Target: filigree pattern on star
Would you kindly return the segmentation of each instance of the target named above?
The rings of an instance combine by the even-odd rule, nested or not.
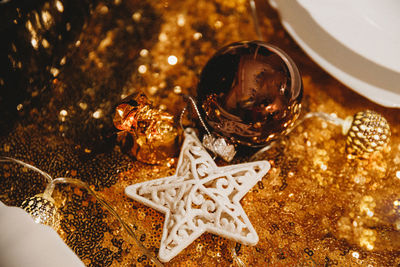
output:
[[[269,171],[270,165],[268,161],[261,161],[218,167],[195,135],[192,129],[186,129],[185,134],[185,140],[181,150],[176,172],[172,176],[145,182],[129,186],[125,189],[126,194],[130,197],[165,214],[165,219],[159,254],[160,261],[168,262],[203,233],[207,231],[244,244],[255,245],[258,241],[258,236],[239,202],[242,197]]]

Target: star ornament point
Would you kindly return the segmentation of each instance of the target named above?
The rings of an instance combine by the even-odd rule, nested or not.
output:
[[[243,197],[270,169],[269,161],[259,161],[218,167],[196,136],[192,129],[185,129],[185,140],[182,146],[175,174],[171,176],[144,182],[128,186],[125,190],[127,196],[145,205],[155,209],[165,214],[165,218],[162,237],[158,256],[161,261],[168,262],[202,234],[208,232],[248,245],[255,245],[258,241],[258,236],[256,232],[239,202]]]

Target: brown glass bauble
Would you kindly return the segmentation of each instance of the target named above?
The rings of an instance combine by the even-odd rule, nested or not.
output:
[[[197,99],[201,114],[214,134],[224,137],[234,143],[254,147],[266,145],[280,136],[286,134],[297,118],[300,112],[303,89],[300,74],[293,60],[279,48],[261,41],[233,43],[220,49],[208,62],[202,71],[197,90]]]

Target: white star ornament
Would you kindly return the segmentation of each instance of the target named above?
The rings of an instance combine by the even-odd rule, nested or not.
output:
[[[206,231],[247,245],[255,245],[258,241],[258,236],[239,202],[242,198],[270,169],[269,161],[261,161],[218,167],[198,139],[192,129],[188,128],[185,132],[185,139],[180,154],[175,175],[169,177],[143,182],[126,187],[125,192],[129,197],[160,212],[165,213],[165,219],[160,247],[158,256],[161,261],[168,262],[201,235]]]

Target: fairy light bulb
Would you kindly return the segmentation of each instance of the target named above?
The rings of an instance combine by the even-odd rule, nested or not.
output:
[[[358,112],[352,116],[349,116],[344,119],[339,118],[333,115],[321,112],[311,112],[307,114],[300,120],[296,126],[303,122],[306,119],[316,117],[342,127],[342,134],[346,136],[346,151],[350,154],[363,157],[368,157],[372,152],[381,151],[388,145],[391,134],[390,127],[386,119],[378,113],[370,110],[366,110]]]
[[[53,199],[52,196],[55,186],[55,181],[52,177],[51,180],[48,184],[44,192],[28,198],[21,204],[21,208],[25,210],[34,220],[34,222],[49,226],[56,230],[58,230],[60,223],[60,215]]]
[[[35,222],[49,226],[54,229],[58,229],[60,222],[60,218],[57,207],[56,207],[54,199],[50,195],[44,194],[38,194],[32,197],[28,198],[21,204],[21,208],[24,209],[27,213],[31,215]]]
[[[14,158],[0,156],[0,162],[4,162],[13,163],[19,164],[27,168],[40,174],[47,180],[48,184],[43,194],[38,194],[23,201],[20,207],[24,210],[31,215],[35,222],[50,226],[54,229],[57,230],[59,226],[60,218],[54,199],[51,196],[53,192],[54,188],[53,179],[49,174],[41,170],[34,166]]]
[[[389,144],[391,134],[390,127],[386,119],[378,113],[370,110],[367,110],[358,112],[352,116],[349,116],[344,119],[338,117],[334,115],[322,112],[310,112],[297,121],[290,131],[292,130],[302,123],[307,119],[316,118],[322,119],[328,122],[341,127],[343,136],[346,136],[346,151],[348,154],[349,158],[359,157],[368,158],[372,153],[384,150]],[[251,157],[251,160],[259,159],[264,153],[274,146],[274,143],[261,149]]]
[[[346,149],[348,153],[361,155],[368,155],[376,151],[380,151],[384,149],[389,142],[391,134],[390,127],[386,119],[381,115],[373,111],[367,110],[356,113],[353,117],[351,117],[346,119],[345,121],[350,122],[351,120],[351,124],[347,122],[348,127],[343,126],[343,131],[347,136],[346,145]]]

